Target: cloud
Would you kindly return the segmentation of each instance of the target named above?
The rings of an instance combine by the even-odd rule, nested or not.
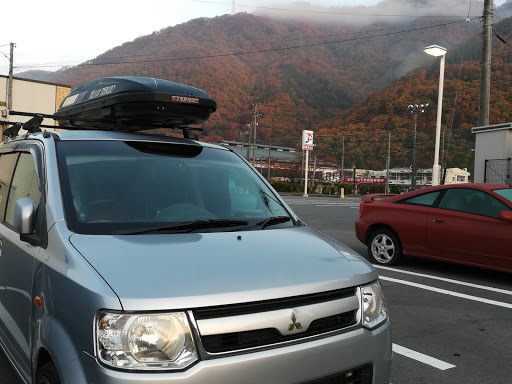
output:
[[[470,9],[470,2],[466,0],[459,0],[451,1],[448,8],[445,0],[384,0],[374,5],[366,6],[362,5],[356,6],[323,6],[315,5],[309,2],[302,2],[286,3],[282,2],[270,3],[263,3],[252,12],[257,15],[283,20],[291,19],[304,21],[316,24],[327,24],[336,26],[359,27],[379,23],[383,24],[410,23],[419,17],[430,16],[434,18],[464,18],[468,16],[481,16],[483,8],[483,0],[473,2]]]

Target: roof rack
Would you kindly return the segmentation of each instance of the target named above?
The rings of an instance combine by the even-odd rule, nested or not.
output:
[[[142,77],[113,77],[95,80],[81,85],[73,89],[69,95],[64,99],[59,109],[53,116],[60,126],[86,127],[107,130],[130,131],[138,131],[159,128],[168,128],[189,129],[187,125],[204,123],[216,109],[216,102],[205,91],[187,85],[166,80]]]
[[[3,135],[7,136],[11,138],[17,137],[20,130],[21,129],[27,130],[27,134],[29,134],[37,132],[41,132],[41,124],[46,115],[42,114],[36,114],[23,112],[11,111],[10,114],[15,115],[34,116],[24,123],[16,122],[15,123],[2,121],[1,123],[12,124],[10,127],[3,131]]]
[[[11,115],[17,114],[27,116],[33,116],[33,118],[23,123],[22,122],[0,121],[0,124],[11,125],[10,127],[4,130],[2,134],[12,139],[18,136],[20,130],[23,129],[29,134],[42,131],[41,128],[47,128],[73,130],[102,130],[95,127],[88,127],[87,125],[79,126],[68,126],[41,124],[42,120],[45,118],[53,118],[52,115],[48,115],[24,112],[16,113],[12,113],[15,111],[11,111]],[[181,129],[183,133],[184,138],[194,140],[198,140],[198,135],[192,132],[195,131],[203,131],[203,128],[193,127],[168,127],[162,126],[157,128]],[[126,127],[127,129],[120,127],[116,129],[109,129],[105,128],[104,130],[109,130],[125,132],[131,132],[138,131],[131,127]],[[157,127],[144,127],[144,130],[152,129]]]
[[[11,124],[11,128],[5,129],[4,134],[11,138],[16,137],[20,129],[25,129],[28,133],[41,132],[41,127],[74,130],[100,130],[133,132],[160,128],[181,129],[184,137],[190,139],[197,140],[198,136],[192,131],[200,131],[204,129],[191,127],[187,125],[204,123],[209,117],[211,113],[216,111],[216,102],[203,90],[167,80],[141,77],[113,77],[95,80],[81,85],[73,89],[63,101],[57,112],[52,115],[17,111],[10,111],[10,115],[33,116],[30,120],[24,123],[0,121],[3,124]],[[58,122],[58,126],[41,124],[44,118],[52,119]]]

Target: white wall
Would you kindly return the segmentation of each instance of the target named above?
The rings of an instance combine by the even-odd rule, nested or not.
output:
[[[510,130],[503,129],[501,130],[494,130],[476,133],[475,146],[475,160],[474,183],[484,183],[485,167],[485,160],[492,159],[504,159],[512,156],[512,131]]]
[[[56,111],[56,102],[58,85],[54,84],[18,79],[14,78],[12,90],[12,110],[14,111],[35,113],[52,114]],[[8,78],[0,76],[0,102],[7,102],[7,86]],[[5,117],[1,114],[0,120],[15,122],[24,122],[30,119],[31,117],[12,115]],[[44,119],[42,124],[50,125],[54,125],[53,119]],[[6,110],[8,106],[0,106],[0,111]]]

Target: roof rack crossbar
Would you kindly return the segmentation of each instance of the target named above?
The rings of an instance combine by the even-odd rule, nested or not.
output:
[[[27,116],[31,117],[42,116],[43,118],[54,119],[53,113],[52,115],[40,113],[29,112],[17,111],[12,111],[12,110],[8,112],[10,115]]]
[[[10,125],[12,126],[16,124],[20,124],[22,125],[25,123],[23,122],[15,121],[17,122],[10,121],[0,120],[0,125]],[[43,128],[49,128],[58,129],[60,128],[63,129],[67,127],[62,127],[57,125],[41,124],[40,123],[40,127]]]

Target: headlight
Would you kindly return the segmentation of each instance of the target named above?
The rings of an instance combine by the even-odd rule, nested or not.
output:
[[[116,368],[149,370],[153,369],[183,369],[198,360],[196,349],[186,314],[182,312],[163,314],[123,314],[102,312],[98,314],[96,326],[97,348],[97,355],[103,363]]]
[[[367,285],[361,286],[362,310],[362,325],[367,328],[371,329],[377,326],[387,319],[388,313],[384,295],[380,283],[376,281]]]

